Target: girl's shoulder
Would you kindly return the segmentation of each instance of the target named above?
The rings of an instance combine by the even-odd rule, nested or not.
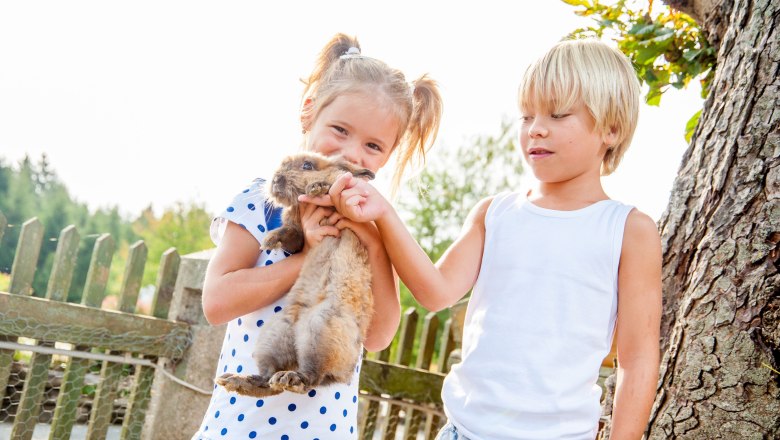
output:
[[[248,230],[260,244],[267,231],[281,226],[281,208],[275,206],[268,202],[265,190],[266,186],[266,180],[257,177],[236,194],[232,199],[212,221],[210,229],[210,233],[213,243],[218,246],[228,222],[232,222]]]

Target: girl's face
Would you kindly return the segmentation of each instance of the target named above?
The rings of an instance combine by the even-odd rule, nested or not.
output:
[[[395,145],[399,132],[399,125],[397,119],[390,111],[385,101],[364,93],[344,94],[337,97],[326,107],[320,110],[315,120],[311,123],[304,118],[303,125],[308,133],[306,140],[306,149],[329,156],[341,156],[356,165],[377,172],[387,161]]]

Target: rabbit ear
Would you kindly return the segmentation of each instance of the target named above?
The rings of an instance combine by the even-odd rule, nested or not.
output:
[[[373,180],[375,177],[375,173],[370,170],[366,169],[360,169],[356,171],[351,171],[354,177],[361,177],[365,178],[369,180]]]
[[[353,176],[365,178],[372,181],[375,177],[375,173],[368,169],[362,168],[357,167],[351,163],[345,160],[340,160],[338,165],[341,170],[347,171],[353,174]]]

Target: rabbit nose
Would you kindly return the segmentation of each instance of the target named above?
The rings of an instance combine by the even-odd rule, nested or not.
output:
[[[286,181],[286,179],[282,176],[275,176],[272,181],[272,190],[275,192],[281,190],[281,188],[285,185]]]

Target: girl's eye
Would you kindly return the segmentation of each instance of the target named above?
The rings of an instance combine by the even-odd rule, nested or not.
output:
[[[377,151],[381,152],[382,150],[380,146],[374,143],[368,143],[367,146],[372,149]]]
[[[346,129],[343,128],[339,126],[333,126],[334,129],[338,132],[342,134],[346,134],[347,133]]]
[[[314,169],[313,164],[309,161],[305,161],[302,166],[302,169],[308,171],[310,171]]]

